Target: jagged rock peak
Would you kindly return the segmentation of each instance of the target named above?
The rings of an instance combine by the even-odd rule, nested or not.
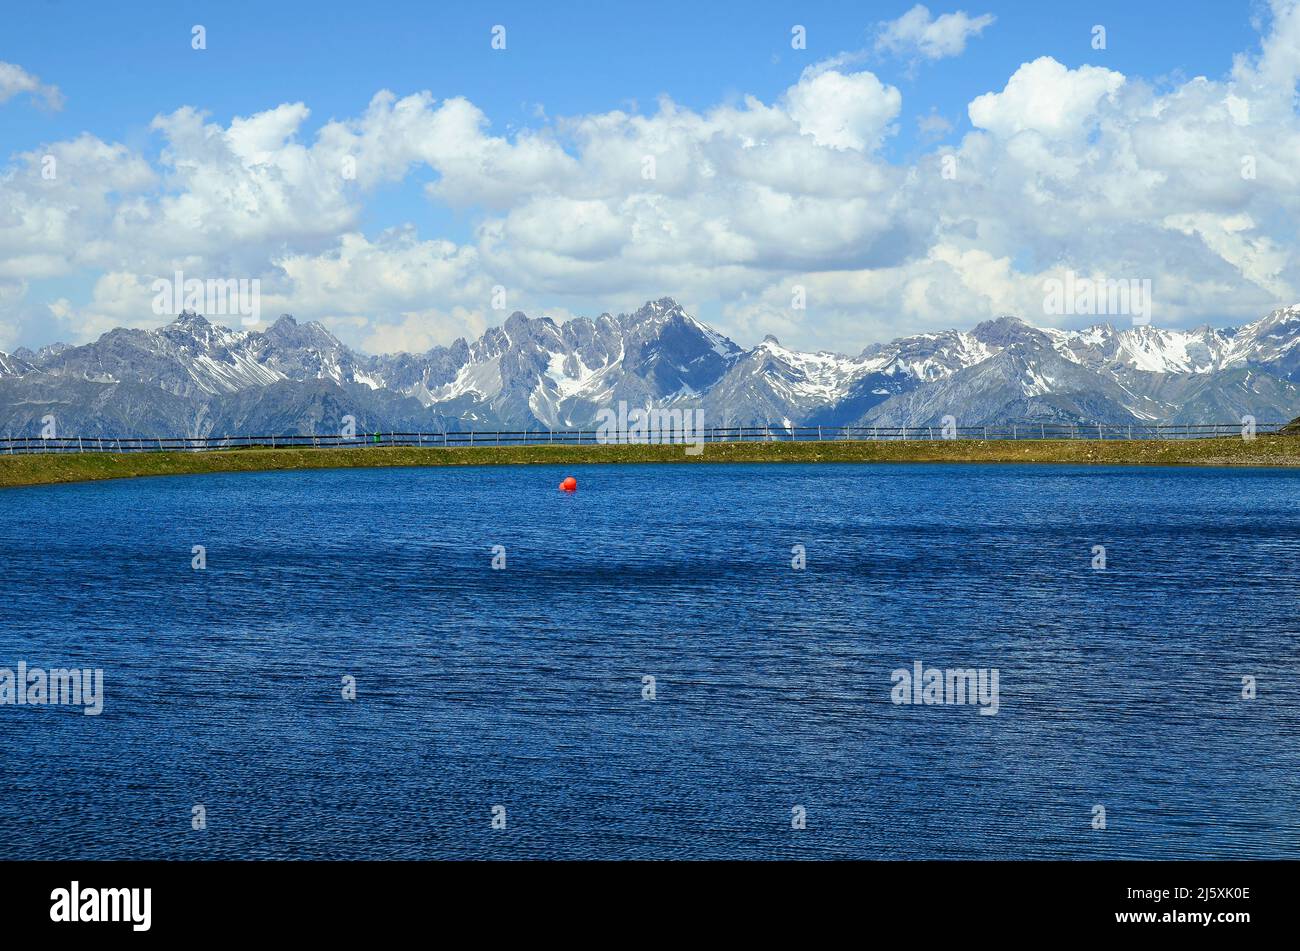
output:
[[[194,311],[187,310],[183,310],[175,319],[171,324],[183,327],[200,327],[205,328],[211,326],[210,322],[203,316]]]

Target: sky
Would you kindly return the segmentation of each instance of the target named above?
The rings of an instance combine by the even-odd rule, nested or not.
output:
[[[320,321],[351,345],[370,352],[417,351],[481,333],[514,310],[565,317],[627,311],[666,295],[746,346],[771,333],[790,347],[857,352],[869,343],[1014,313],[1040,326],[1096,323],[1045,308],[1047,282],[1066,276],[1151,281],[1153,324],[1234,326],[1300,300],[1300,115],[1300,0],[1047,3],[525,3],[138,2],[122,5],[37,0],[7,6],[0,29],[0,349],[90,340],[114,327],[156,327],[171,319],[155,305],[157,279],[259,280],[262,312]]]

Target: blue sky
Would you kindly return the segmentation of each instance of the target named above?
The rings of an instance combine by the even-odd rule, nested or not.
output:
[[[810,68],[871,75],[902,98],[870,160],[901,176],[975,133],[967,108],[980,95],[1000,92],[1023,65],[1048,56],[1070,72],[1093,65],[1126,77],[1125,87],[1174,98],[1197,75],[1227,85],[1237,53],[1257,57],[1277,12],[1266,5],[1186,0],[1182,2],[929,4],[932,18],[959,10],[995,18],[956,54],[935,59],[877,49],[881,26],[906,14],[914,3],[574,3],[552,4],[134,3],[121,6],[48,1],[10,6],[0,47],[0,59],[59,89],[63,105],[56,109],[21,94],[0,105],[0,144],[11,176],[22,173],[22,156],[88,134],[143,160],[161,176],[147,202],[185,187],[167,178],[166,135],[150,123],[190,106],[217,127],[298,101],[311,111],[294,129],[290,139],[308,147],[323,125],[356,121],[380,89],[402,97],[428,90],[434,102],[463,97],[482,113],[489,135],[511,141],[518,133],[550,135],[559,150],[584,157],[556,120],[621,112],[654,118],[663,96],[697,116],[751,98],[776,105]],[[846,300],[828,309],[824,327],[814,315],[763,316],[758,301],[777,284],[800,280],[799,272],[850,271],[831,253],[827,269],[812,259],[763,268],[749,284],[718,276],[714,295],[700,276],[657,291],[683,297],[739,335],[776,328],[806,344],[845,344],[917,329],[936,314],[891,315],[886,304],[852,334],[851,315],[862,301]],[[353,200],[345,230],[376,240],[389,229],[406,227],[420,239],[474,245],[485,221],[521,211],[522,197],[491,208],[472,196],[430,200],[424,187],[446,175],[436,162],[415,161],[403,172],[375,182]],[[95,287],[103,275],[142,267],[144,262],[70,256],[66,266],[0,273],[23,288],[10,294],[9,332],[0,345],[38,344],[105,323],[75,316],[95,309]],[[519,298],[532,307],[591,312],[608,286],[588,279],[566,286],[564,266],[521,284]],[[363,342],[373,321],[407,322],[421,306],[383,301],[383,313],[309,313]],[[437,337],[498,321],[466,299],[456,308],[429,299]],[[264,235],[269,269],[287,251],[328,254],[330,236]],[[1224,304],[1183,293],[1170,320],[1214,319]],[[653,270],[620,284],[609,309],[652,291]],[[1041,266],[1028,242],[992,252],[1018,266]],[[1199,207],[1162,209],[1165,231],[1171,215],[1232,214],[1222,201]],[[1277,245],[1287,234],[1269,233],[1261,203],[1251,222]],[[207,50],[190,49],[191,25],[207,28]],[[507,27],[506,51],[489,48],[494,23]],[[807,50],[790,49],[793,24],[807,27]],[[916,239],[915,259],[937,240],[897,224]],[[1108,31],[1105,51],[1089,47],[1094,23]],[[969,324],[988,306],[949,316],[952,325]],[[1055,262],[1083,269],[1111,263],[1081,259]],[[1134,263],[1163,277],[1170,263]],[[112,205],[124,198],[110,187],[96,197]],[[944,121],[927,133],[918,120],[933,115]],[[55,299],[64,301],[59,317],[47,315]],[[1250,307],[1259,306],[1268,293],[1252,293]],[[747,261],[718,263],[719,267],[751,267]],[[1004,138],[1024,133],[1013,123]],[[123,315],[110,307],[97,318]],[[1108,134],[1102,126],[1086,142]]]

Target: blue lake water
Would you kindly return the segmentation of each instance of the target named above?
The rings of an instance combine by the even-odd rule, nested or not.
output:
[[[0,706],[0,858],[81,858],[1048,858],[1300,857],[1300,472],[1257,470],[994,466],[708,465],[354,470],[179,477],[0,491],[0,666],[103,668],[103,714],[62,706]],[[891,672],[914,665],[999,670],[999,708],[893,703]],[[192,545],[206,546],[207,569],[192,569]],[[193,805],[206,807],[206,830],[191,829]],[[505,546],[506,569],[492,570],[492,545]],[[576,495],[555,490],[565,474],[579,477]],[[806,546],[806,568],[791,568],[793,545]],[[1094,545],[1106,546],[1106,570],[1092,569]],[[1256,677],[1257,697],[1242,699],[1242,676]],[[342,677],[356,677],[356,700],[342,698]],[[806,829],[792,829],[793,807],[806,810]],[[505,807],[505,829],[492,828],[493,806]],[[644,676],[655,677],[655,699],[642,699]],[[1106,808],[1106,829],[1093,829],[1097,805]]]

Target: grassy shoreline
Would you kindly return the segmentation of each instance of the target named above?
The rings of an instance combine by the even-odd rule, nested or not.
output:
[[[327,468],[478,465],[577,465],[635,463],[803,462],[1045,463],[1054,464],[1242,466],[1300,466],[1300,436],[1262,435],[1250,442],[1237,438],[1156,441],[1014,440],[771,442],[709,444],[699,456],[687,456],[682,445],[473,447],[469,448],[238,449],[189,453],[181,452],[0,455],[0,488],[148,476]]]

